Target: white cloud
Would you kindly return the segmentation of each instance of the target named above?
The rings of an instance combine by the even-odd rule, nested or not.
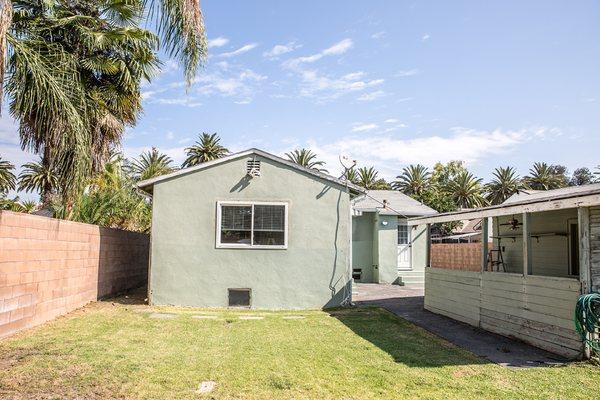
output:
[[[18,125],[15,120],[8,116],[6,111],[4,111],[2,116],[0,119],[0,143],[5,144],[15,145],[19,144]]]
[[[218,38],[210,39],[208,41],[208,48],[221,47],[229,43],[229,39],[228,39],[224,37],[216,37]]]
[[[331,163],[330,172],[338,173],[334,168],[340,163],[336,161],[340,154],[348,155],[353,159],[357,159],[360,166],[367,166],[372,165],[379,169],[383,177],[393,178],[402,167],[408,164],[420,163],[429,166],[439,161],[444,162],[457,159],[463,160],[469,164],[497,155],[506,153],[523,143],[542,138],[548,138],[562,134],[558,128],[534,127],[517,130],[504,130],[499,128],[492,131],[479,130],[460,127],[450,129],[450,134],[445,136],[436,135],[409,139],[404,139],[389,135],[352,136],[340,138],[332,143],[318,144],[312,142],[310,148],[318,154],[319,158]],[[373,124],[364,124],[365,128],[361,132],[374,130]]]
[[[347,38],[322,51],[323,56],[324,55],[338,55],[342,54],[346,52],[353,47],[353,42],[351,39]]]
[[[233,51],[219,54],[218,56],[221,57],[227,58],[234,57],[252,50],[258,46],[258,44],[256,43],[251,43],[243,46]]]
[[[430,39],[430,35],[428,34],[426,34],[422,36],[422,41],[426,41]]]
[[[173,140],[175,136],[174,132],[170,131],[169,130],[166,134],[166,139],[169,140]]]
[[[387,94],[382,90],[377,90],[377,91],[366,93],[358,97],[357,100],[363,102],[370,102],[385,96]]]
[[[402,70],[399,71],[393,76],[398,77],[406,77],[413,76],[419,74],[420,71],[419,70],[415,68],[416,69]]]
[[[350,38],[346,38],[330,47],[325,49],[318,53],[309,56],[305,56],[292,59],[287,61],[284,65],[289,68],[295,68],[304,63],[313,63],[319,60],[325,56],[336,55],[340,55],[346,52],[353,47],[353,42]]]
[[[148,102],[152,104],[173,105],[177,105],[184,106],[192,108],[198,107],[203,104],[192,98],[182,97],[184,98],[158,98],[152,99]]]
[[[373,130],[378,128],[379,127],[378,125],[374,123],[370,123],[366,124],[359,123],[354,125],[352,128],[352,132],[364,132]]]
[[[298,45],[294,42],[290,42],[283,45],[280,44],[276,45],[270,50],[263,53],[264,57],[272,59],[275,59],[284,54],[289,53],[301,47],[301,45]]]
[[[379,31],[381,32],[377,32],[371,35],[371,38],[376,40],[381,39],[385,37],[385,31]]]
[[[390,118],[388,119],[387,119],[383,122],[388,123],[396,123],[400,120],[394,118]]]

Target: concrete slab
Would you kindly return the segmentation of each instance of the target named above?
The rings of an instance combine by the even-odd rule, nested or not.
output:
[[[240,316],[239,319],[242,320],[261,320],[265,318],[262,316],[253,316],[247,315],[249,316]]]
[[[219,317],[215,315],[193,315],[192,318],[195,319],[216,319]]]
[[[483,358],[503,366],[520,368],[562,364],[568,361],[561,357],[522,342],[492,333],[452,319],[425,310],[423,303],[423,288],[406,286],[369,284],[355,284],[355,289],[359,294],[353,297],[353,301],[359,306],[379,306],[438,336]]]
[[[176,314],[164,313],[159,313],[153,312],[155,313],[150,314],[149,318],[158,319],[171,319],[176,317],[177,316]]]

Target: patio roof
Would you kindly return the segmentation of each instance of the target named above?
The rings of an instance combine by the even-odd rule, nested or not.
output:
[[[439,214],[434,216],[415,217],[408,220],[408,225],[415,225],[447,222],[470,219],[508,215],[522,213],[537,212],[571,208],[595,206],[600,204],[600,184],[591,184],[582,186],[572,187],[533,193],[528,196],[518,200],[488,207],[462,210]]]

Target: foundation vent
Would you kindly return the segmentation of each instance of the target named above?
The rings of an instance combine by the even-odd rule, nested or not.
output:
[[[250,307],[251,301],[251,289],[247,288],[228,288],[228,307]]]

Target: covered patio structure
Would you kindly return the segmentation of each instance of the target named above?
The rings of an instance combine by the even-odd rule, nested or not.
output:
[[[508,337],[516,338],[541,348],[569,358],[576,358],[586,355],[586,349],[574,327],[573,316],[576,301],[581,294],[600,290],[600,184],[541,192],[500,205],[409,219],[409,225],[424,226],[429,232],[432,224],[463,220],[482,219],[479,266],[454,260],[447,265],[437,262],[433,267],[430,255],[426,260],[424,305],[426,309]],[[427,254],[431,254],[431,241],[429,240]],[[493,227],[491,234],[487,231],[490,223]],[[460,255],[460,250],[452,253]]]

